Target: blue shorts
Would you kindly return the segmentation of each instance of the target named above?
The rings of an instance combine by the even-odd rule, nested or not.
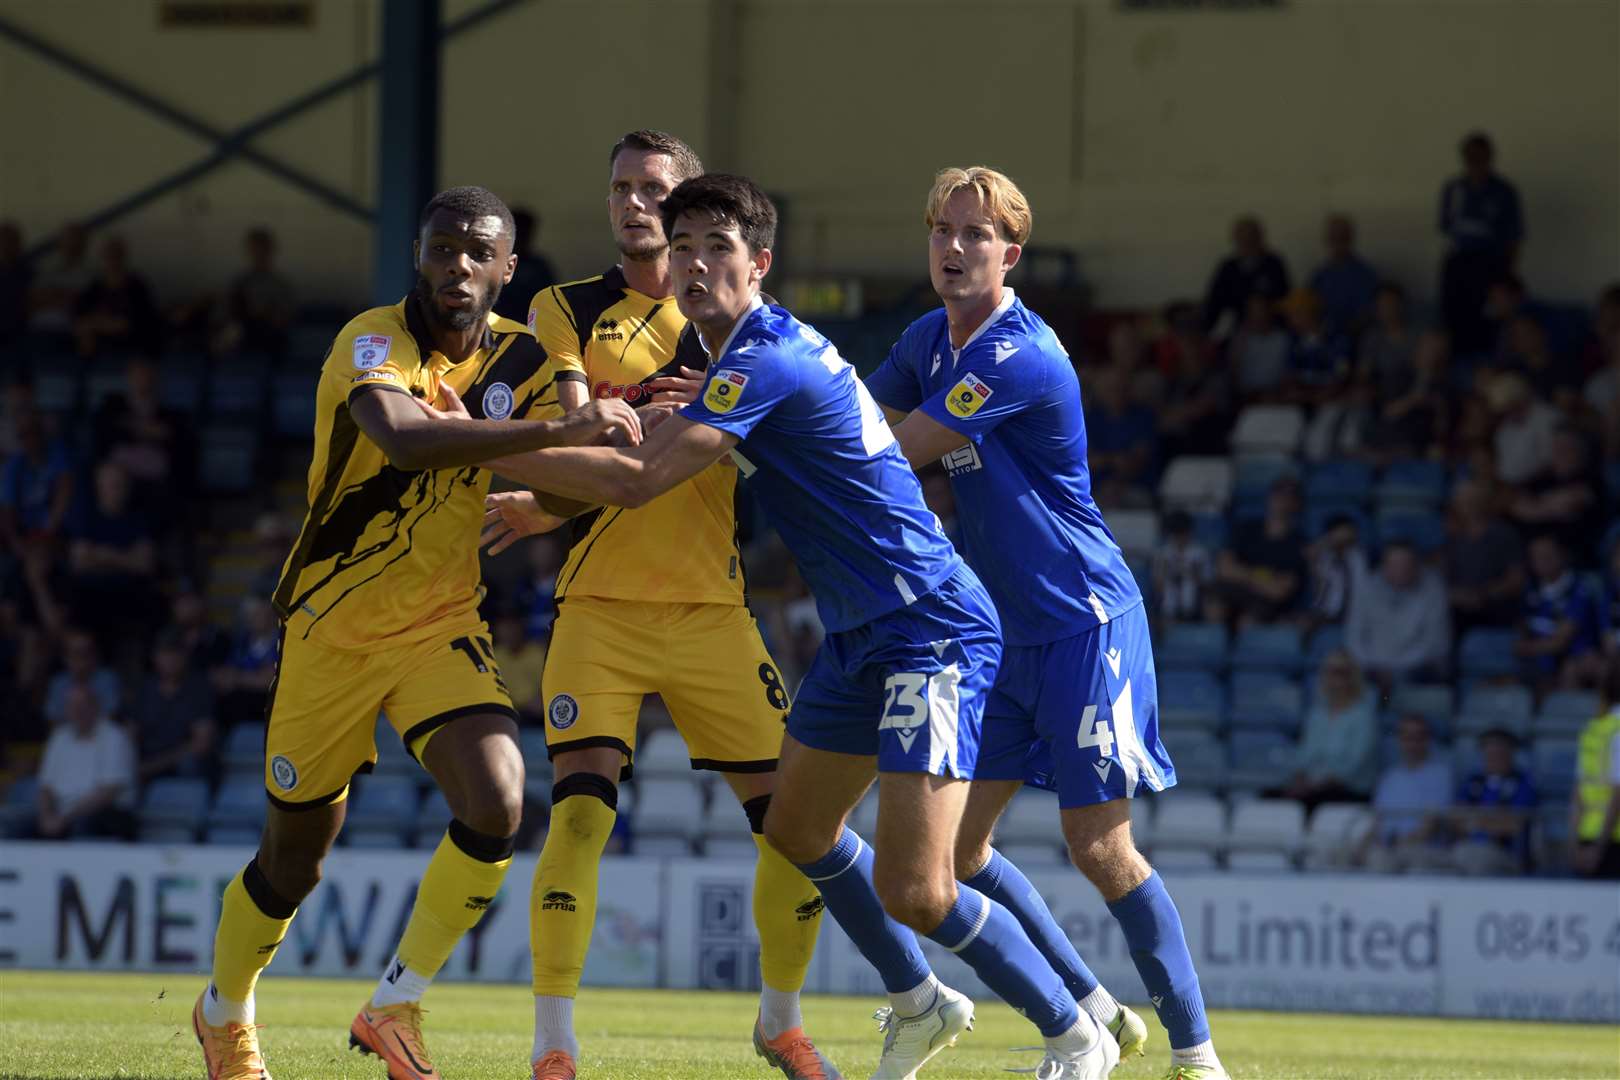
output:
[[[1093,805],[1175,785],[1174,766],[1158,733],[1156,681],[1145,607],[1139,605],[1103,624],[1075,636],[1036,646],[1008,647],[985,714],[983,737],[976,777],[985,780],[1022,780],[1036,787],[1058,791],[1061,808]]]
[[[976,576],[964,565],[950,578],[915,602],[858,627],[826,636],[795,697],[787,724],[788,733],[803,745],[829,752],[877,756],[879,772],[921,772],[964,779],[973,778],[985,705],[1001,655],[1000,627],[992,602]]]

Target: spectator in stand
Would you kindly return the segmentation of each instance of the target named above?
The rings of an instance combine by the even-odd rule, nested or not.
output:
[[[1374,388],[1376,401],[1382,403],[1396,399],[1409,391],[1415,379],[1415,357],[1420,335],[1410,322],[1405,292],[1398,284],[1386,281],[1379,285],[1375,297],[1372,321],[1360,338],[1356,367],[1358,378]]]
[[[1482,767],[1466,778],[1458,791],[1453,816],[1456,840],[1450,855],[1454,869],[1469,875],[1517,875],[1529,871],[1531,817],[1539,801],[1529,776],[1514,763],[1519,741],[1513,733],[1502,728],[1490,728],[1479,737]]]
[[[64,531],[73,502],[75,479],[72,458],[64,441],[48,439],[41,416],[30,407],[12,416],[17,446],[0,468],[0,541],[13,558],[22,559],[29,548],[55,551]]]
[[[135,694],[127,714],[138,755],[138,773],[142,784],[163,776],[208,777],[209,761],[216,739],[213,692],[203,674],[192,668],[186,642],[178,632],[170,629],[159,635],[152,652],[152,671]]]
[[[1165,311],[1166,332],[1156,343],[1155,352],[1164,380],[1158,409],[1160,444],[1166,461],[1182,454],[1215,454],[1225,452],[1232,417],[1231,384],[1218,362],[1214,348],[1202,331],[1196,304],[1184,301],[1170,304]]]
[[[1308,546],[1310,593],[1309,609],[1306,618],[1306,630],[1313,630],[1324,625],[1336,625],[1343,622],[1348,612],[1350,600],[1360,578],[1368,573],[1366,557],[1360,546],[1359,528],[1355,519],[1347,514],[1337,514],[1327,520],[1322,535]]]
[[[1291,344],[1288,332],[1277,320],[1273,300],[1256,292],[1248,298],[1243,320],[1229,342],[1229,364],[1235,380],[1237,394],[1243,403],[1280,399],[1290,374]]]
[[[1589,411],[1596,430],[1602,437],[1605,451],[1610,458],[1620,458],[1620,325],[1605,331],[1602,339],[1604,366],[1597,368],[1586,382],[1582,392],[1583,403]]]
[[[1377,459],[1385,463],[1397,460],[1440,457],[1444,454],[1450,417],[1448,387],[1449,341],[1442,332],[1430,331],[1419,338],[1410,368],[1399,392],[1384,400],[1371,427],[1369,443]]]
[[[552,263],[544,253],[533,250],[533,245],[538,238],[541,222],[540,216],[531,209],[515,206],[512,210],[514,222],[513,252],[518,260],[513,278],[502,290],[494,305],[496,313],[520,323],[526,322],[529,303],[541,289],[560,281]]]
[[[1449,598],[1457,633],[1480,626],[1508,626],[1518,617],[1526,580],[1523,552],[1518,533],[1504,518],[1493,513],[1489,487],[1478,479],[1459,480],[1452,492],[1447,547]]]
[[[1114,365],[1108,365],[1095,370],[1091,377],[1086,410],[1088,453],[1093,489],[1097,502],[1104,507],[1151,505],[1153,484],[1157,469],[1156,419],[1151,409],[1130,399],[1129,369]]]
[[[73,686],[64,697],[64,722],[55,728],[48,739],[41,764],[34,835],[44,839],[88,837],[129,838],[133,835],[132,811],[136,793],[134,756],[128,733],[109,719],[89,686]]]
[[[28,304],[32,281],[32,270],[23,256],[22,233],[14,221],[0,221],[0,350],[19,338],[26,328],[28,319]]]
[[[182,414],[162,404],[157,364],[148,357],[132,357],[125,366],[125,390],[107,397],[96,415],[94,431],[94,458],[120,465],[132,481],[135,501],[153,513],[158,520],[178,527],[187,521],[192,478],[195,474],[195,441],[190,423]]]
[[[1208,550],[1194,538],[1191,519],[1185,511],[1177,510],[1167,516],[1163,541],[1153,557],[1152,572],[1155,596],[1159,599],[1159,615],[1169,622],[1194,621],[1201,617],[1204,591],[1213,579],[1214,568]]]
[[[1364,670],[1385,688],[1400,680],[1443,677],[1451,645],[1451,628],[1445,588],[1438,574],[1424,567],[1413,544],[1398,539],[1385,544],[1377,573],[1360,575],[1353,583],[1345,629],[1345,645]]]
[[[1595,319],[1589,335],[1582,345],[1582,370],[1594,373],[1612,361],[1610,345],[1620,333],[1620,282],[1615,282],[1605,287],[1599,295],[1595,304]]]
[[[65,719],[70,696],[76,687],[88,687],[95,695],[101,715],[110,717],[118,714],[122,692],[121,680],[113,669],[102,664],[99,647],[93,635],[80,628],[69,628],[64,632],[62,646],[62,670],[56,673],[47,684],[44,711],[47,721],[54,727]]]
[[[1571,688],[1595,686],[1601,677],[1603,662],[1600,646],[1599,598],[1571,567],[1568,551],[1556,533],[1541,533],[1528,543],[1529,584],[1525,592],[1518,638],[1513,648],[1524,668],[1524,677],[1543,691],[1560,686]]]
[[[89,234],[81,224],[69,223],[63,229],[56,243],[52,256],[37,266],[30,301],[32,329],[48,333],[68,333],[72,328],[75,302],[95,281],[95,270],[89,258]]]
[[[1574,358],[1555,355],[1542,324],[1530,314],[1520,314],[1513,317],[1506,327],[1505,346],[1499,357],[1497,369],[1521,375],[1540,398],[1566,410],[1573,408],[1579,399],[1583,378],[1583,373]]]
[[[1319,673],[1317,692],[1305,716],[1301,738],[1294,755],[1294,772],[1286,786],[1266,794],[1301,801],[1308,814],[1323,802],[1367,800],[1377,778],[1380,735],[1375,695],[1365,684],[1352,656],[1341,648],[1326,656]]]
[[[1311,289],[1301,288],[1290,292],[1280,306],[1292,338],[1289,351],[1287,379],[1291,385],[1291,397],[1300,403],[1313,406],[1326,404],[1338,398],[1351,374],[1351,341],[1344,333],[1330,329],[1324,319],[1324,306],[1321,297]]]
[[[549,640],[552,622],[557,615],[555,597],[557,577],[564,563],[566,553],[560,543],[557,533],[549,533],[530,538],[523,552],[528,562],[528,574],[517,583],[514,605],[523,617],[526,637],[533,640]]]
[[[278,512],[268,510],[255,520],[253,530],[259,566],[248,581],[248,592],[254,596],[272,597],[278,587],[287,558],[297,538],[297,525]]]
[[[278,622],[268,597],[248,596],[243,598],[229,656],[223,666],[214,671],[213,680],[218,696],[218,714],[226,726],[263,719],[268,698],[268,692],[274,677],[278,647]]]
[[[130,476],[117,462],[104,461],[95,468],[93,499],[85,500],[68,529],[68,572],[73,611],[82,624],[110,633],[136,634],[137,640],[155,630],[155,614],[158,610],[156,543],[154,530],[147,516],[133,504]]]
[[[1597,459],[1579,429],[1566,425],[1555,432],[1549,463],[1522,486],[1509,505],[1508,513],[1525,532],[1549,531],[1558,535],[1577,566],[1596,565],[1598,558],[1597,546],[1609,521],[1601,495],[1603,480]]]
[[[1411,713],[1400,718],[1397,733],[1399,760],[1379,777],[1372,800],[1376,821],[1362,841],[1353,860],[1376,872],[1391,873],[1440,868],[1446,864],[1445,819],[1451,805],[1454,788],[1449,764],[1433,751],[1432,736],[1426,719]]]
[[[157,352],[161,337],[161,319],[150,290],[144,280],[130,268],[127,246],[123,238],[108,237],[102,244],[100,269],[93,281],[73,303],[73,331],[81,357],[89,358],[108,350],[124,350],[150,354]]]
[[[548,649],[544,641],[530,638],[525,631],[525,620],[521,611],[508,611],[499,615],[491,624],[494,647],[500,662],[500,669],[514,705],[518,710],[524,723],[539,726],[544,724],[544,710],[541,696],[542,678]]]
[[[1521,486],[1550,464],[1555,433],[1565,420],[1557,409],[1535,398],[1524,378],[1511,372],[1490,378],[1486,384],[1486,397],[1496,418],[1496,425],[1493,437],[1497,474],[1504,483],[1513,486]]]
[[[1601,713],[1586,725],[1578,741],[1576,785],[1571,804],[1570,825],[1575,842],[1573,865],[1579,875],[1601,879],[1620,879],[1620,657],[1611,657],[1607,665],[1603,687],[1604,702]]]
[[[1216,564],[1216,581],[1205,597],[1205,620],[1230,624],[1238,628],[1256,623],[1276,623],[1291,615],[1302,593],[1307,575],[1300,521],[1301,498],[1298,480],[1286,475],[1274,482],[1267,498],[1266,512],[1262,520],[1239,523],[1229,548],[1219,553]]]
[[[1609,661],[1620,658],[1620,530],[1610,529],[1607,551],[1604,553],[1605,565],[1603,592],[1603,633],[1602,650]]]
[[[249,268],[231,281],[227,297],[226,323],[216,341],[216,348],[222,351],[244,350],[279,357],[286,353],[288,331],[292,323],[296,304],[291,282],[275,268],[276,242],[274,235],[267,227],[255,227],[246,234],[244,244]]]
[[[1440,299],[1445,321],[1460,354],[1471,355],[1488,349],[1491,343],[1483,312],[1491,282],[1512,270],[1525,231],[1517,189],[1494,171],[1494,147],[1488,135],[1473,132],[1463,140],[1460,149],[1464,172],[1443,185],[1439,202],[1439,228],[1450,244],[1441,268]]]
[[[1214,331],[1225,319],[1234,324],[1243,320],[1250,309],[1250,299],[1257,294],[1271,301],[1280,300],[1289,290],[1289,276],[1283,260],[1266,247],[1263,226],[1254,216],[1242,216],[1233,223],[1231,237],[1234,252],[1219,263],[1209,283],[1203,307],[1203,324],[1206,332]]]
[[[1379,282],[1377,272],[1355,251],[1355,224],[1348,215],[1337,213],[1327,216],[1322,235],[1328,258],[1311,274],[1310,287],[1323,300],[1325,325],[1329,332],[1353,338],[1371,319]]]
[[[228,662],[232,649],[232,642],[210,619],[207,597],[191,581],[183,580],[179,584],[170,602],[168,629],[178,637],[187,651],[190,665],[197,670],[210,673]]]

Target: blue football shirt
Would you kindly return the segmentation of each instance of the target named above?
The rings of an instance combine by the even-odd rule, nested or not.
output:
[[[709,364],[702,394],[680,414],[739,437],[733,456],[751,492],[795,558],[828,632],[851,630],[933,591],[962,564],[924,500],[921,488],[870,393],[830,342],[781,308],[756,301]]]
[[[1039,645],[1072,636],[1115,617],[1141,602],[1141,593],[1091,494],[1086,435],[1078,382],[1072,364],[1053,331],[1005,288],[1000,305],[959,351],[951,345],[944,308],[929,313],[910,325],[866,385],[886,407],[909,412],[919,409],[938,422],[966,436],[971,442],[942,458],[956,497],[963,553],[994,599],[1008,646]]]

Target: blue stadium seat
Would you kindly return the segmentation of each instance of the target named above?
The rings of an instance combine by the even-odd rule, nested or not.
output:
[[[220,827],[255,829],[262,827],[266,816],[268,803],[262,776],[228,776],[219,789],[207,818],[210,831]]]
[[[1155,646],[1155,661],[1160,668],[1168,668],[1219,670],[1225,666],[1228,643],[1228,633],[1222,625],[1211,623],[1178,623],[1171,626],[1165,633],[1162,641]]]
[[[204,429],[200,436],[198,479],[208,494],[237,494],[247,491],[253,485],[257,468],[259,446],[257,433],[249,428],[216,426]]]
[[[1522,736],[1530,731],[1534,707],[1531,692],[1526,687],[1517,685],[1479,686],[1465,694],[1458,713],[1458,731],[1462,734],[1476,734],[1495,727],[1502,727]]]
[[[1539,738],[1535,743],[1531,751],[1533,781],[1542,804],[1550,802],[1566,803],[1574,787],[1578,748],[1576,740],[1565,738]]]
[[[36,812],[38,781],[36,776],[23,776],[14,781],[7,790],[4,803],[0,805],[0,837],[17,836],[30,825]]]
[[[345,827],[374,831],[393,830],[396,841],[414,827],[419,799],[416,784],[405,777],[372,775],[359,779],[351,792]]]
[[[1208,514],[1194,514],[1192,518],[1193,535],[1195,540],[1212,554],[1225,547],[1229,536],[1229,525],[1224,515]]]
[[[1226,694],[1224,685],[1211,671],[1199,669],[1169,669],[1159,674],[1157,680],[1160,727],[1162,731],[1179,733],[1198,731],[1215,731],[1223,726]]]
[[[283,373],[276,376],[273,383],[272,401],[273,413],[273,429],[276,435],[283,438],[307,439],[312,430],[316,417],[316,392],[318,381],[310,375]]]
[[[1340,459],[1320,462],[1307,473],[1304,488],[1305,499],[1310,503],[1338,502],[1351,505],[1364,505],[1368,499],[1373,485],[1373,471],[1370,465],[1360,461]]]
[[[230,825],[208,827],[206,837],[208,844],[256,847],[261,839],[261,829]]]
[[[1228,785],[1233,792],[1252,792],[1264,790],[1285,783],[1292,770],[1296,744],[1291,737],[1278,730],[1233,730],[1228,741]]]
[[[211,418],[257,416],[263,413],[266,393],[270,389],[269,366],[265,359],[258,356],[239,354],[222,359],[211,367],[206,385],[207,411]]]
[[[1176,768],[1178,786],[1194,790],[1223,790],[1227,783],[1227,747],[1220,737],[1208,730],[1183,730],[1178,728],[1165,736]]]
[[[1263,500],[1276,480],[1284,476],[1298,476],[1298,467],[1291,459],[1264,457],[1260,458],[1244,458],[1237,461],[1234,492],[1234,500],[1240,502],[1257,496]]]
[[[1445,466],[1439,462],[1427,460],[1406,460],[1391,463],[1383,472],[1375,489],[1377,500],[1381,508],[1396,507],[1412,510],[1432,511],[1438,508],[1444,500],[1447,488],[1447,475]]]
[[[1602,701],[1596,693],[1588,691],[1566,691],[1550,692],[1543,701],[1536,716],[1535,729],[1538,735],[1578,735],[1592,719],[1598,716]]]
[[[442,794],[435,788],[430,791],[422,801],[417,816],[414,831],[414,846],[418,848],[431,848],[437,845],[452,819],[452,813]]]
[[[1261,729],[1291,733],[1298,730],[1303,720],[1304,696],[1300,684],[1288,676],[1275,672],[1243,671],[1234,673],[1231,686],[1230,722],[1233,729]]]
[[[261,723],[245,723],[236,725],[229,730],[221,749],[221,762],[229,773],[261,775],[264,767],[265,726]]]
[[[202,408],[204,374],[206,370],[207,359],[199,354],[181,354],[161,360],[158,371],[160,403],[165,407],[178,410],[189,414],[198,412]]]
[[[1375,536],[1371,520],[1363,509],[1355,505],[1334,500],[1321,502],[1315,501],[1308,502],[1304,511],[1303,526],[1307,539],[1318,539],[1326,530],[1329,523],[1339,517],[1347,517],[1354,521],[1360,543],[1364,547],[1373,547]]]
[[[1317,670],[1325,660],[1329,654],[1343,647],[1345,633],[1341,625],[1325,625],[1314,631],[1310,637],[1306,652],[1306,670],[1311,671]]]
[[[1469,677],[1499,677],[1517,675],[1518,663],[1512,652],[1517,633],[1510,629],[1476,628],[1463,634],[1458,651],[1458,662],[1461,673]]]
[[[1412,544],[1421,553],[1426,555],[1441,549],[1446,541],[1445,522],[1437,512],[1414,511],[1404,506],[1380,507],[1376,522],[1380,542],[1384,544],[1397,540]]]
[[[1266,670],[1288,672],[1298,672],[1305,658],[1300,631],[1293,626],[1250,626],[1239,632],[1232,644],[1231,663],[1233,670]]]
[[[1455,695],[1451,686],[1440,684],[1402,684],[1395,687],[1391,695],[1390,710],[1397,719],[1402,714],[1415,713],[1429,720],[1432,734],[1438,738],[1446,737],[1451,726],[1452,716],[1455,710]]]
[[[185,832],[187,840],[194,839],[198,828],[206,818],[209,801],[208,783],[200,778],[164,777],[151,782],[142,795],[139,810],[139,819],[143,831],[149,828],[177,829]]]

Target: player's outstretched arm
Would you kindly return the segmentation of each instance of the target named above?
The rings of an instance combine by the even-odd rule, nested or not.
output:
[[[355,395],[350,402],[351,414],[360,428],[381,449],[395,468],[411,471],[476,465],[490,459],[551,447],[582,445],[618,431],[631,443],[640,442],[641,426],[633,410],[621,400],[591,402],[557,419],[534,421],[520,420],[492,421],[471,419],[451,387],[441,386],[441,410],[435,412],[401,390],[380,386]]]
[[[967,436],[940,423],[919,409],[907,415],[897,424],[892,413],[898,415],[896,411],[884,407],[885,414],[889,419],[897,441],[909,464],[915,469],[931,464],[970,441]]]
[[[711,426],[674,416],[660,423],[644,443],[635,447],[587,447],[548,449],[489,461],[486,466],[499,475],[532,488],[576,500],[626,507],[638,507],[695,475],[727,453],[739,440],[734,436]]]

